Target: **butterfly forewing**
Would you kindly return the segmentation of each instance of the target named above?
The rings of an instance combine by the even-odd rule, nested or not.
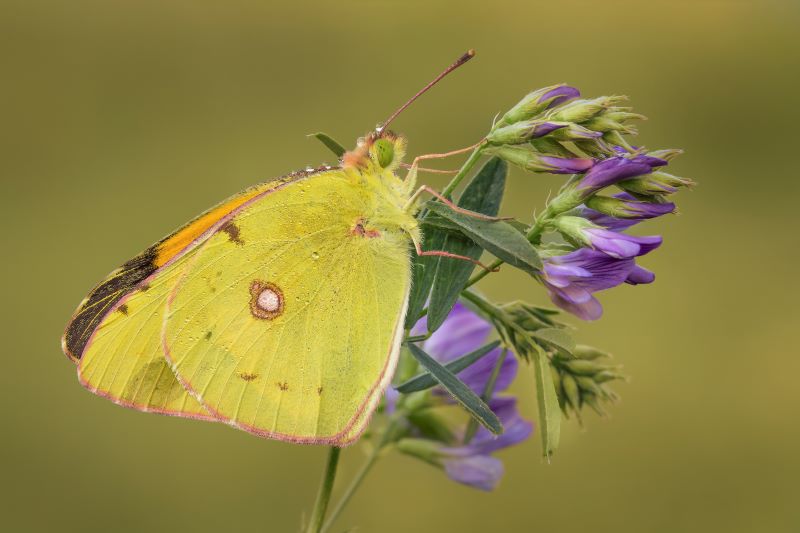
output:
[[[368,227],[368,219],[383,212],[385,199],[342,171],[334,170],[260,198],[232,215],[191,257],[168,299],[163,334],[165,354],[180,381],[212,415],[259,435],[299,442],[345,444],[359,435],[395,367],[410,277],[407,239]]]

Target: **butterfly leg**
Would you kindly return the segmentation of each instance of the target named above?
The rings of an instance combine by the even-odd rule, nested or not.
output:
[[[476,144],[464,148],[443,153],[425,154],[416,157],[412,163],[405,179],[405,183],[409,192],[414,189],[416,182],[417,172],[419,168],[419,162],[424,160],[439,159],[468,152],[476,148],[482,144],[484,141],[483,139]]]
[[[488,272],[496,272],[500,270],[496,267],[492,268],[475,259],[465,256],[444,251],[437,250],[427,251],[423,251],[418,240],[412,237],[415,248],[416,254],[421,257],[428,256],[433,256],[446,257],[454,259],[464,260],[472,263],[480,267]]]
[[[480,213],[462,208],[458,206],[434,189],[426,185],[423,185],[411,196],[405,206],[405,210],[410,210],[415,204],[422,193],[427,192],[438,199],[454,211],[480,220],[493,221],[508,220],[514,217],[497,217]]]
[[[456,170],[449,170],[435,169],[429,168],[417,167],[416,170],[419,171],[436,174],[447,174],[449,175],[456,174],[460,171]],[[406,169],[411,169],[412,165],[405,163],[401,163],[400,166]]]

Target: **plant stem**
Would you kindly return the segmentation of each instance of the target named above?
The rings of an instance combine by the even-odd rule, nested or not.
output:
[[[306,533],[320,533],[330,498],[336,475],[341,448],[335,447],[330,447],[324,474]]]
[[[347,489],[331,512],[326,522],[320,531],[323,533],[329,530],[349,502],[352,497],[358,489],[365,478],[379,458],[380,448],[376,448],[369,456],[367,460],[362,466],[351,482]]]
[[[460,183],[479,160],[482,154],[482,152],[485,146],[485,142],[481,142],[472,152],[459,171],[442,191],[442,196],[449,198]]]
[[[398,424],[398,418],[394,415],[385,427],[378,443],[353,479],[348,487],[334,508],[329,517],[320,531],[320,533],[324,533],[329,530],[346,506],[376,462],[380,457],[381,451],[391,442]],[[398,409],[402,400],[402,398],[398,403]]]

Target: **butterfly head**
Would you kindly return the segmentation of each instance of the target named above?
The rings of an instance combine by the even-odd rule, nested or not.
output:
[[[343,166],[348,167],[355,167],[363,169],[371,168],[380,173],[384,171],[393,172],[400,164],[405,154],[406,144],[405,138],[389,130],[377,130],[358,140],[357,147],[353,150],[345,153],[342,158]]]

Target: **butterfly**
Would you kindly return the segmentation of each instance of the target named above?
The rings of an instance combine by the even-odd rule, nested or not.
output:
[[[118,404],[138,410],[227,423],[255,435],[299,443],[345,446],[357,439],[364,430],[395,370],[404,333],[403,327],[411,283],[412,247],[421,255],[450,255],[443,252],[422,252],[420,226],[415,217],[420,189],[415,192],[416,165],[404,179],[396,174],[405,152],[406,140],[385,128],[399,112],[447,73],[472,57],[469,52],[405,104],[380,127],[359,141],[355,150],[343,154],[338,165],[309,168],[257,185],[223,201],[115,270],[82,301],[67,327],[62,340],[63,352],[77,364],[79,380],[85,388]]]

